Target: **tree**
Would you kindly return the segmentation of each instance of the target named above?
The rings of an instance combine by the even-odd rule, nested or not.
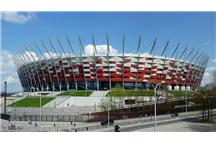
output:
[[[213,110],[216,106],[216,87],[215,85],[212,89],[200,88],[201,89],[196,92],[196,97],[195,101],[198,106],[199,106],[198,108],[202,110],[202,116],[203,120],[211,121],[213,120],[212,116],[213,118]]]
[[[115,98],[109,97],[111,98],[103,98],[101,101],[100,106],[103,111],[107,111],[108,109],[108,103],[109,105],[109,110],[113,110],[118,109],[121,107],[122,108],[124,103],[124,99],[120,98]]]

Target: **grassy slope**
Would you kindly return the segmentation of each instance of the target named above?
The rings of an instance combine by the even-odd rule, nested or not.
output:
[[[69,91],[63,92],[57,95],[60,96],[87,96],[91,95],[92,91],[87,91],[83,90],[85,91]]]
[[[186,91],[169,91],[169,93],[174,95],[175,96],[185,96],[186,95]],[[194,92],[188,91],[187,92],[187,96],[191,96],[193,93]]]
[[[14,103],[13,103],[10,105],[8,106],[16,107],[14,106],[19,107],[40,107],[40,97],[28,97],[26,98],[25,98]],[[41,100],[41,104],[42,106],[46,104],[55,98],[53,97],[42,97]]]
[[[154,94],[154,92],[150,90],[143,91],[139,90],[135,91],[131,91],[115,90],[116,91],[112,90],[114,91],[109,92],[109,96],[115,96],[113,97],[122,96],[153,96]],[[185,96],[186,92],[182,91],[170,91],[168,92],[174,96]],[[188,90],[187,95],[188,96],[192,96],[190,95],[194,93],[193,92],[189,92]],[[106,97],[108,95],[107,93]]]

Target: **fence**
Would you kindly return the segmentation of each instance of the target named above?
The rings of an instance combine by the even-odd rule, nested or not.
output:
[[[11,121],[30,121],[28,120],[33,121],[40,121],[40,117],[41,117],[41,121],[50,122],[69,122],[73,121],[74,123],[74,121],[79,122],[88,121],[89,118],[90,120],[90,116],[76,115],[40,115],[42,116],[38,115],[11,115],[10,118]]]

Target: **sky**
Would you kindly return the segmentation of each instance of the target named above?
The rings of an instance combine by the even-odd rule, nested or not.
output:
[[[179,41],[181,50],[187,46],[192,49],[195,48],[206,53],[210,57],[204,76],[202,86],[212,81],[212,71],[216,69],[216,49],[215,45],[216,21],[216,13],[202,12],[140,12],[33,12],[12,12],[8,13],[2,13],[1,18],[1,51],[0,55],[1,85],[5,79],[8,83],[8,91],[21,91],[21,86],[16,72],[16,68],[13,62],[13,56],[17,53],[19,49],[36,42],[40,44],[42,39],[47,44],[49,39],[55,44],[58,37],[62,43],[66,43],[66,37],[69,36],[72,42],[76,54],[80,54],[80,47],[78,41],[78,35],[80,35],[84,45],[86,53],[90,53],[92,46],[92,41],[91,36],[94,35],[98,50],[99,48],[103,54],[106,42],[106,34],[108,34],[112,52],[115,53],[122,53],[122,35],[125,34],[126,43],[125,44],[125,53],[136,53],[137,45],[139,36],[142,35],[141,52],[145,53],[150,51],[150,47],[154,38],[157,38],[156,54],[161,54],[167,40],[169,40],[169,52],[170,54]]]

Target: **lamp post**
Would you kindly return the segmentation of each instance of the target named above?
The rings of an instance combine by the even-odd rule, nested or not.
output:
[[[40,92],[40,125],[42,121],[42,103],[41,99],[43,90],[43,87],[42,90]],[[40,132],[41,130],[41,125],[40,127]],[[38,88],[38,90],[39,90],[39,89]]]
[[[109,89],[106,88],[104,89],[108,91],[108,95],[107,98],[108,96],[107,109],[107,116],[108,128],[110,123],[109,122],[110,117],[109,119]]]
[[[162,81],[158,83],[154,86],[155,85],[147,80],[144,80],[144,82],[146,82],[150,84],[151,84],[152,88],[153,86],[154,91],[154,95],[155,99],[154,104],[154,116],[155,114],[154,119],[154,131],[156,131],[157,121],[156,117],[157,115],[156,111],[157,109],[156,110],[157,98],[156,94],[157,92],[157,87],[161,84],[166,82],[164,81]]]
[[[186,114],[188,110],[187,109],[187,88],[186,86],[186,90],[185,93],[186,91],[185,95],[186,93],[185,98],[185,110]]]
[[[110,124],[110,122],[109,119],[110,121],[109,112],[110,101],[109,96],[109,89],[108,92],[108,128]]]

